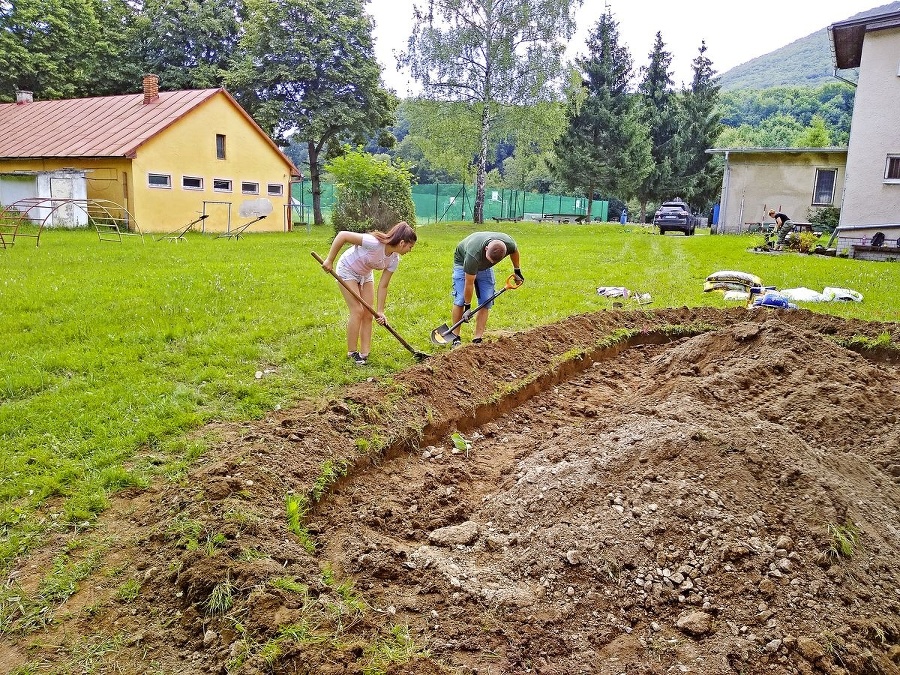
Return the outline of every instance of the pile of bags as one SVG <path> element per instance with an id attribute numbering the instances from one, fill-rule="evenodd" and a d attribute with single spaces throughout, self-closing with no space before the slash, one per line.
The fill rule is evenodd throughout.
<path id="1" fill-rule="evenodd" d="M 724 292 L 724 300 L 729 301 L 749 302 L 748 307 L 796 308 L 795 302 L 862 301 L 863 295 L 854 290 L 827 286 L 821 293 L 804 287 L 778 291 L 774 286 L 763 286 L 762 281 L 758 276 L 744 272 L 729 270 L 722 270 L 709 275 L 704 282 L 704 292 L 718 290 Z"/>

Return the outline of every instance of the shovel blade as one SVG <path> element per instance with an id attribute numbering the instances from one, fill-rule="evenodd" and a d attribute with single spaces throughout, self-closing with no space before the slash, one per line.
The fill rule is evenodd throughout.
<path id="1" fill-rule="evenodd" d="M 445 323 L 431 331 L 431 343 L 438 345 L 447 345 L 451 343 L 455 336 L 452 333 Z"/>

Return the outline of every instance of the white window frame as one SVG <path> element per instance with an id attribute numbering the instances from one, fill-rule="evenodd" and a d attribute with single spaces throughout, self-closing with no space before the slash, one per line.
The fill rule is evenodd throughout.
<path id="1" fill-rule="evenodd" d="M 833 206 L 837 182 L 838 170 L 835 168 L 817 168 L 816 171 L 811 205 L 820 207 Z M 827 201 L 818 200 L 820 176 L 826 173 L 830 173 L 833 177 L 830 195 Z"/>
<path id="2" fill-rule="evenodd" d="M 267 183 L 267 196 L 273 196 L 280 197 L 284 195 L 284 185 L 280 183 Z"/>
<path id="3" fill-rule="evenodd" d="M 900 184 L 900 154 L 888 154 L 886 157 L 886 161 L 884 175 L 884 182 L 890 184 Z"/>
<path id="4" fill-rule="evenodd" d="M 216 192 L 231 193 L 233 190 L 233 182 L 231 179 L 217 178 L 213 178 L 213 191 Z M 227 187 L 217 187 L 216 183 L 227 183 Z"/>
<path id="5" fill-rule="evenodd" d="M 241 181 L 241 194 L 259 195 L 259 183 L 252 181 Z"/>
<path id="6" fill-rule="evenodd" d="M 197 191 L 202 191 L 204 188 L 204 181 L 203 177 L 196 176 L 182 175 L 182 189 L 186 190 Z M 190 186 L 185 183 L 189 180 L 192 181 L 198 181 L 200 186 Z"/>
<path id="7" fill-rule="evenodd" d="M 172 189 L 172 179 L 171 174 L 148 172 L 147 183 L 149 188 L 158 189 Z M 152 182 L 153 177 L 160 178 L 165 178 L 165 184 L 160 184 Z"/>

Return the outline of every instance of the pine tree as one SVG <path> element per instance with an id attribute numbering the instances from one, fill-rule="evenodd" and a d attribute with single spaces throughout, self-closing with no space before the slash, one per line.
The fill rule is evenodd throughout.
<path id="1" fill-rule="evenodd" d="M 680 181 L 683 170 L 680 147 L 676 140 L 678 132 L 678 111 L 671 73 L 672 54 L 664 49 L 661 33 L 657 32 L 652 51 L 649 55 L 649 64 L 643 70 L 644 77 L 639 86 L 642 120 L 648 126 L 651 143 L 652 167 L 635 193 L 640 203 L 640 222 L 644 222 L 648 201 L 660 202 L 678 197 L 686 198 L 685 188 Z"/>
<path id="2" fill-rule="evenodd" d="M 708 154 L 706 150 L 714 147 L 722 130 L 718 105 L 720 87 L 711 61 L 706 55 L 706 44 L 702 42 L 698 55 L 692 63 L 693 75 L 691 89 L 682 96 L 679 131 L 679 143 L 684 159 L 682 176 L 686 189 L 685 197 L 693 207 L 705 209 L 714 202 L 721 190 L 722 168 L 721 159 Z"/>
<path id="3" fill-rule="evenodd" d="M 633 196 L 651 167 L 650 143 L 646 126 L 640 121 L 634 97 L 628 90 L 632 72 L 632 61 L 626 46 L 619 44 L 618 25 L 608 9 L 592 29 L 587 42 L 588 56 L 576 61 L 582 76 L 581 83 L 570 90 L 568 98 L 568 128 L 555 147 L 554 172 L 570 190 L 582 192 L 588 197 L 588 216 L 596 194 L 600 194 L 625 200 Z"/>

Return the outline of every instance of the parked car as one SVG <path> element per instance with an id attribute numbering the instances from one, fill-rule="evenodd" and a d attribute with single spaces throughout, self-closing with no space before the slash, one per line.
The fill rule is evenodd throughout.
<path id="1" fill-rule="evenodd" d="M 660 234 L 664 234 L 668 231 L 681 231 L 684 235 L 689 236 L 693 235 L 699 219 L 693 215 L 689 207 L 685 202 L 677 200 L 663 202 L 657 210 L 654 216 L 653 223 L 659 228 Z"/>

